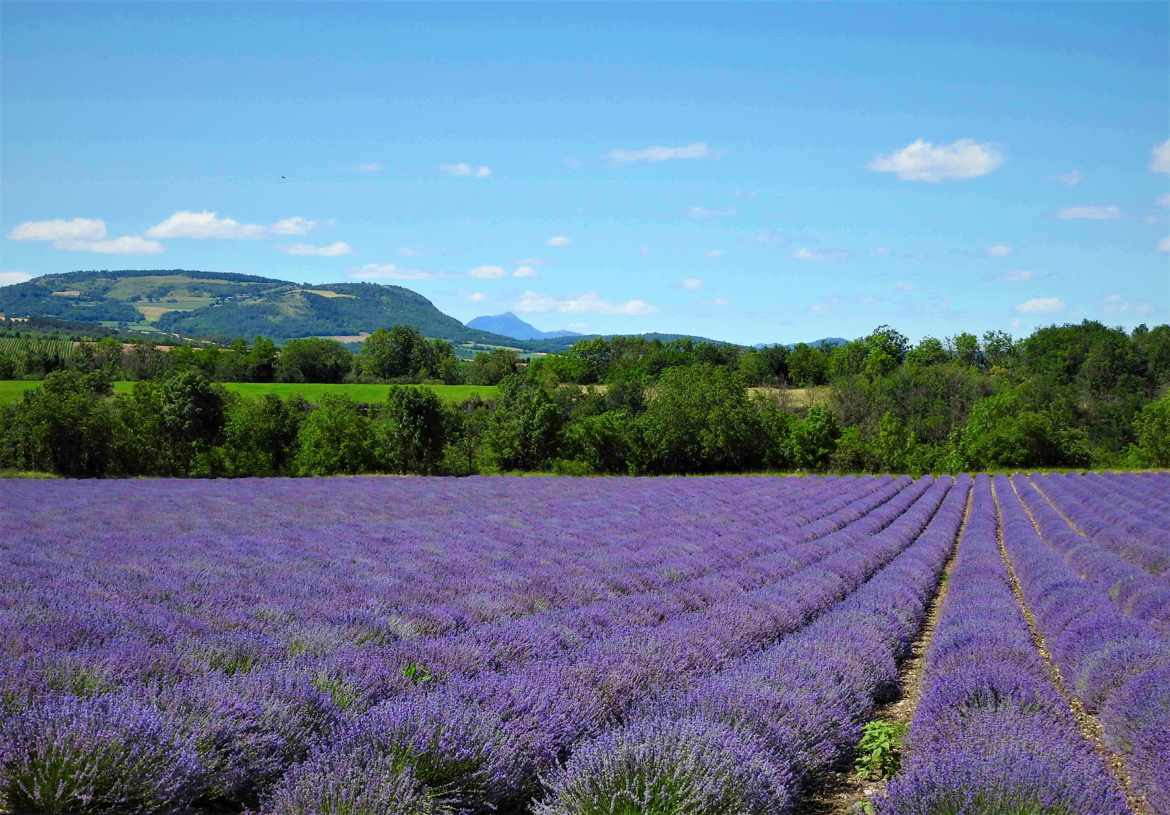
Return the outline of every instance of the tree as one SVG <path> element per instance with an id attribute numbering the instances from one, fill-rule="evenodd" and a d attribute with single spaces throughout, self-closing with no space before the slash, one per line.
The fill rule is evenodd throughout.
<path id="1" fill-rule="evenodd" d="M 354 474 L 371 471 L 375 462 L 370 421 L 348 397 L 329 395 L 302 420 L 297 435 L 297 449 L 292 467 L 298 475 L 328 475 L 340 473 Z"/>
<path id="2" fill-rule="evenodd" d="M 820 407 L 813 407 L 804 417 L 793 423 L 790 435 L 790 457 L 794 465 L 800 469 L 817 470 L 826 467 L 835 450 L 839 431 L 836 421 L 830 412 Z"/>
<path id="3" fill-rule="evenodd" d="M 760 442 L 761 428 L 757 411 L 749 399 L 743 379 L 723 367 L 699 364 L 668 369 L 658 382 L 655 391 L 638 423 L 641 446 L 639 465 L 648 471 L 662 473 L 730 471 L 758 465 L 763 457 Z"/>
<path id="4" fill-rule="evenodd" d="M 545 388 L 517 375 L 505 378 L 500 384 L 500 393 L 488 420 L 483 438 L 487 459 L 496 467 L 503 470 L 537 470 L 545 468 L 559 446 L 563 417 L 555 401 Z"/>
<path id="5" fill-rule="evenodd" d="M 592 472 L 627 474 L 630 470 L 630 449 L 633 423 L 629 414 L 622 410 L 610 410 L 597 415 L 583 417 L 570 423 L 565 429 L 566 449 L 571 457 L 585 463 Z"/>
<path id="6" fill-rule="evenodd" d="M 279 353 L 274 343 L 265 337 L 256 337 L 251 347 L 246 351 L 244 358 L 244 367 L 247 381 L 256 382 L 272 382 L 276 375 Z"/>
<path id="7" fill-rule="evenodd" d="M 941 341 L 933 337 L 925 337 L 912 350 L 907 353 L 905 361 L 909 365 L 919 367 L 927 367 L 942 364 L 950 359 Z"/>
<path id="8" fill-rule="evenodd" d="M 308 408 L 302 400 L 285 400 L 273 394 L 266 394 L 259 398 L 234 397 L 228 402 L 221 445 L 217 449 L 218 464 L 224 475 L 232 476 L 275 476 L 288 472 L 294 452 L 301 418 Z"/>
<path id="9" fill-rule="evenodd" d="M 276 371 L 276 380 L 284 382 L 340 383 L 352 369 L 353 356 L 349 350 L 338 341 L 321 338 L 290 339 L 281 349 Z"/>
<path id="10" fill-rule="evenodd" d="M 948 346 L 953 357 L 961 364 L 974 367 L 982 367 L 985 362 L 984 354 L 980 347 L 978 338 L 974 334 L 963 332 L 948 339 Z"/>
<path id="11" fill-rule="evenodd" d="M 109 380 L 103 374 L 59 371 L 50 373 L 39 388 L 26 392 L 19 406 L 13 406 L 5 417 L 5 435 L 12 434 L 4 443 L 8 463 L 22 468 L 46 470 L 73 477 L 90 477 L 104 475 L 110 467 L 115 420 L 106 399 L 111 393 Z"/>
<path id="12" fill-rule="evenodd" d="M 379 429 L 382 459 L 389 470 L 402 473 L 431 473 L 436 471 L 442 459 L 446 436 L 443 407 L 439 398 L 430 388 L 405 386 L 390 388 L 383 420 Z"/>
<path id="13" fill-rule="evenodd" d="M 518 361 L 516 352 L 509 349 L 494 349 L 490 352 L 482 352 L 477 354 L 468 367 L 466 377 L 469 383 L 473 384 L 492 385 L 498 384 L 506 378 L 516 373 L 518 366 Z"/>
<path id="14" fill-rule="evenodd" d="M 1134 422 L 1139 449 L 1146 460 L 1155 466 L 1164 467 L 1170 466 L 1170 394 L 1145 405 Z"/>
<path id="15" fill-rule="evenodd" d="M 418 366 L 426 364 L 429 347 L 426 340 L 418 330 L 406 325 L 395 325 L 390 330 L 377 329 L 364 342 L 361 355 L 363 370 L 377 379 L 386 380 L 409 377 L 418 371 Z"/>
<path id="16" fill-rule="evenodd" d="M 827 353 L 822 349 L 813 347 L 804 343 L 800 343 L 793 348 L 787 358 L 788 371 L 791 383 L 797 387 L 808 387 L 825 384 L 827 380 Z"/>

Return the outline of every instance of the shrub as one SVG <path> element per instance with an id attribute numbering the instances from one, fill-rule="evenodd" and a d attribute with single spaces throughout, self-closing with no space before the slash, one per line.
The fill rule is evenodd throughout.
<path id="1" fill-rule="evenodd" d="M 348 755 L 345 761 L 338 764 L 330 754 L 308 762 L 292 772 L 289 778 L 273 796 L 263 811 L 267 815 L 448 815 L 452 810 L 429 789 L 419 782 L 409 767 L 404 767 L 398 756 L 380 751 L 372 745 L 365 745 Z"/>
<path id="2" fill-rule="evenodd" d="M 676 720 L 649 719 L 606 734 L 577 749 L 562 770 L 548 782 L 548 800 L 536 808 L 537 815 L 611 815 L 615 813 L 637 813 L 641 815 L 728 815 L 770 815 L 786 811 L 790 794 L 767 758 L 762 743 L 729 727 L 695 718 Z"/>
<path id="3" fill-rule="evenodd" d="M 65 696 L 53 697 L 10 718 L 0 732 L 0 810 L 53 815 L 126 815 L 165 812 L 184 806 L 193 797 L 202 772 L 191 737 L 183 735 L 175 723 L 153 706 L 125 695 L 108 695 L 87 699 Z"/>

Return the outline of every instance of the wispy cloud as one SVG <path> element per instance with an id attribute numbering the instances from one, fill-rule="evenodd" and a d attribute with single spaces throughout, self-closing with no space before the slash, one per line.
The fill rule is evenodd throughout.
<path id="1" fill-rule="evenodd" d="M 384 263 L 372 263 L 365 265 L 350 273 L 351 278 L 362 280 L 382 280 L 415 281 L 435 278 L 434 273 L 416 269 L 402 268 L 394 264 Z"/>
<path id="2" fill-rule="evenodd" d="M 481 265 L 473 268 L 468 272 L 469 276 L 479 279 L 496 279 L 504 277 L 507 273 L 503 267 L 496 265 Z"/>
<path id="3" fill-rule="evenodd" d="M 1167 140 L 1157 145 L 1152 149 L 1149 165 L 1150 170 L 1157 173 L 1170 174 L 1170 139 Z"/>
<path id="4" fill-rule="evenodd" d="M 1064 220 L 1118 220 L 1121 216 L 1121 209 L 1115 205 L 1082 205 L 1061 209 L 1057 214 L 1058 218 Z"/>
<path id="5" fill-rule="evenodd" d="M 290 255 L 303 256 L 336 257 L 351 254 L 353 250 L 351 246 L 347 243 L 341 241 L 323 245 L 315 245 L 300 243 L 279 247 L 280 251 Z"/>
<path id="6" fill-rule="evenodd" d="M 1145 301 L 1131 302 L 1119 294 L 1112 294 L 1105 297 L 1103 303 L 1103 310 L 1109 315 L 1119 315 L 1134 314 L 1140 316 L 1149 315 L 1153 310 L 1153 305 Z"/>
<path id="7" fill-rule="evenodd" d="M 468 297 L 468 299 L 474 302 L 481 302 L 487 299 L 487 295 L 483 292 L 472 292 Z"/>
<path id="8" fill-rule="evenodd" d="M 1033 271 L 1020 269 L 1014 269 L 997 275 L 995 279 L 1004 282 L 1016 283 L 1017 282 L 1025 282 L 1033 280 L 1036 276 Z"/>
<path id="9" fill-rule="evenodd" d="M 574 297 L 558 297 L 539 294 L 533 291 L 525 291 L 513 307 L 514 311 L 521 313 L 542 313 L 553 312 L 570 314 L 593 313 L 622 316 L 643 316 L 657 312 L 657 307 L 641 299 L 632 299 L 620 302 L 613 302 L 603 299 L 595 292 L 590 292 Z"/>
<path id="10" fill-rule="evenodd" d="M 297 236 L 307 234 L 313 230 L 318 225 L 317 221 L 298 216 L 291 217 L 279 220 L 272 224 L 270 228 L 271 233 L 275 235 L 288 236 Z"/>
<path id="11" fill-rule="evenodd" d="M 173 214 L 163 221 L 148 229 L 145 234 L 149 237 L 163 239 L 187 238 L 198 239 L 251 239 L 264 237 L 268 231 L 263 225 L 242 223 L 230 218 L 220 218 L 215 211 L 180 211 Z"/>
<path id="12" fill-rule="evenodd" d="M 735 215 L 736 211 L 734 207 L 720 208 L 711 208 L 700 206 L 693 206 L 688 208 L 687 213 L 690 218 L 698 220 L 707 220 L 720 217 L 725 217 Z"/>
<path id="13" fill-rule="evenodd" d="M 0 271 L 0 286 L 14 285 L 25 282 L 32 279 L 31 275 L 22 271 Z"/>
<path id="14" fill-rule="evenodd" d="M 684 160 L 705 159 L 717 157 L 718 153 L 705 142 L 698 142 L 676 147 L 666 146 L 652 146 L 644 148 L 634 149 L 619 148 L 611 150 L 607 153 L 608 160 L 615 164 L 648 163 L 656 163 L 673 160 Z"/>
<path id="15" fill-rule="evenodd" d="M 1157 251 L 1164 253 L 1170 253 L 1170 236 L 1162 239 L 1157 245 Z"/>
<path id="16" fill-rule="evenodd" d="M 1054 181 L 1070 188 L 1077 186 L 1083 181 L 1083 174 L 1077 168 L 1067 172 L 1058 174 L 1052 177 Z"/>
<path id="17" fill-rule="evenodd" d="M 562 235 L 556 235 L 549 238 L 545 242 L 547 246 L 557 248 L 563 248 L 569 246 L 572 241 L 568 236 Z"/>
<path id="18" fill-rule="evenodd" d="M 913 292 L 915 288 L 914 284 L 909 281 L 899 281 L 895 283 L 895 289 L 900 292 L 906 293 Z"/>
<path id="19" fill-rule="evenodd" d="M 991 173 L 1003 164 L 1004 157 L 998 149 L 989 143 L 980 143 L 970 139 L 960 139 L 948 145 L 944 144 L 937 145 L 918 139 L 900 150 L 875 157 L 866 167 L 875 172 L 892 173 L 902 180 L 931 182 L 977 178 Z"/>
<path id="20" fill-rule="evenodd" d="M 847 251 L 836 249 L 815 249 L 807 247 L 799 247 L 793 251 L 791 256 L 793 259 L 805 262 L 832 262 L 846 259 L 848 255 Z"/>
<path id="21" fill-rule="evenodd" d="M 376 174 L 382 172 L 384 169 L 384 165 L 380 162 L 365 162 L 357 165 L 357 170 L 362 173 L 369 174 Z"/>
<path id="22" fill-rule="evenodd" d="M 722 250 L 716 249 L 710 249 L 705 252 L 706 257 L 714 259 L 720 258 L 724 254 Z"/>
<path id="23" fill-rule="evenodd" d="M 1159 197 L 1155 202 L 1157 206 L 1165 208 L 1170 208 L 1170 192 Z"/>
<path id="24" fill-rule="evenodd" d="M 85 252 L 104 254 L 143 255 L 158 254 L 163 252 L 165 248 L 162 243 L 152 240 L 148 240 L 138 236 L 122 236 L 114 238 L 93 241 L 87 240 L 69 240 L 57 241 L 53 243 L 54 248 L 68 251 Z"/>
<path id="25" fill-rule="evenodd" d="M 56 249 L 65 251 L 128 255 L 159 254 L 166 248 L 159 242 L 132 235 L 108 238 L 105 221 L 98 219 L 75 218 L 24 222 L 13 228 L 8 235 L 10 240 L 48 242 Z"/>
<path id="26" fill-rule="evenodd" d="M 986 248 L 985 253 L 991 257 L 1006 257 L 1012 253 L 1012 247 L 1005 244 L 995 244 Z"/>
<path id="27" fill-rule="evenodd" d="M 445 175 L 457 177 L 467 177 L 479 179 L 484 179 L 490 177 L 493 172 L 491 168 L 485 165 L 475 165 L 464 162 L 444 164 L 439 165 L 440 172 Z"/>
<path id="28" fill-rule="evenodd" d="M 1039 298 L 1032 298 L 1016 305 L 1015 309 L 1018 313 L 1025 314 L 1044 314 L 1060 312 L 1064 310 L 1066 306 L 1065 302 L 1061 299 L 1056 297 L 1041 297 Z"/>
<path id="29" fill-rule="evenodd" d="M 530 265 L 521 265 L 513 270 L 512 277 L 517 278 L 532 278 L 537 276 L 537 271 L 535 267 Z"/>
<path id="30" fill-rule="evenodd" d="M 19 224 L 10 231 L 8 238 L 17 241 L 99 240 L 106 236 L 106 224 L 102 219 L 74 218 L 69 220 L 58 219 L 39 221 L 28 221 Z"/>
<path id="31" fill-rule="evenodd" d="M 703 282 L 700 278 L 694 277 L 687 277 L 682 280 L 680 285 L 685 289 L 690 290 L 697 290 L 702 288 Z"/>

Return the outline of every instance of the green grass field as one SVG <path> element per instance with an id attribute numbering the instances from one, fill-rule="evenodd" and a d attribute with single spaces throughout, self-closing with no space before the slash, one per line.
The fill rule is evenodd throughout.
<path id="1" fill-rule="evenodd" d="M 357 402 L 373 403 L 385 401 L 390 385 L 374 384 L 262 383 L 223 383 L 227 390 L 247 396 L 259 396 L 270 393 L 286 398 L 299 394 L 311 402 L 318 402 L 327 394 L 347 395 Z M 438 394 L 444 402 L 457 403 L 477 394 L 485 400 L 493 398 L 497 391 L 496 386 L 480 385 L 425 385 Z M 0 404 L 18 401 L 23 393 L 38 386 L 39 381 L 23 380 L 0 380 Z M 115 393 L 130 393 L 135 383 L 129 381 L 114 382 Z"/>

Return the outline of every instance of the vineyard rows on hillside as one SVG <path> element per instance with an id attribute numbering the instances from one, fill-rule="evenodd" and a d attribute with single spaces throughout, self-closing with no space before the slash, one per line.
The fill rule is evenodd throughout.
<path id="1" fill-rule="evenodd" d="M 847 775 L 866 725 L 901 698 L 908 728 L 900 770 L 865 792 L 878 815 L 997 813 L 1141 815 L 1170 812 L 1170 473 L 1028 476 L 583 479 L 482 478 L 54 481 L 0 481 L 0 812 L 435 815 L 454 813 L 765 815 L 848 811 L 818 794 Z"/>

